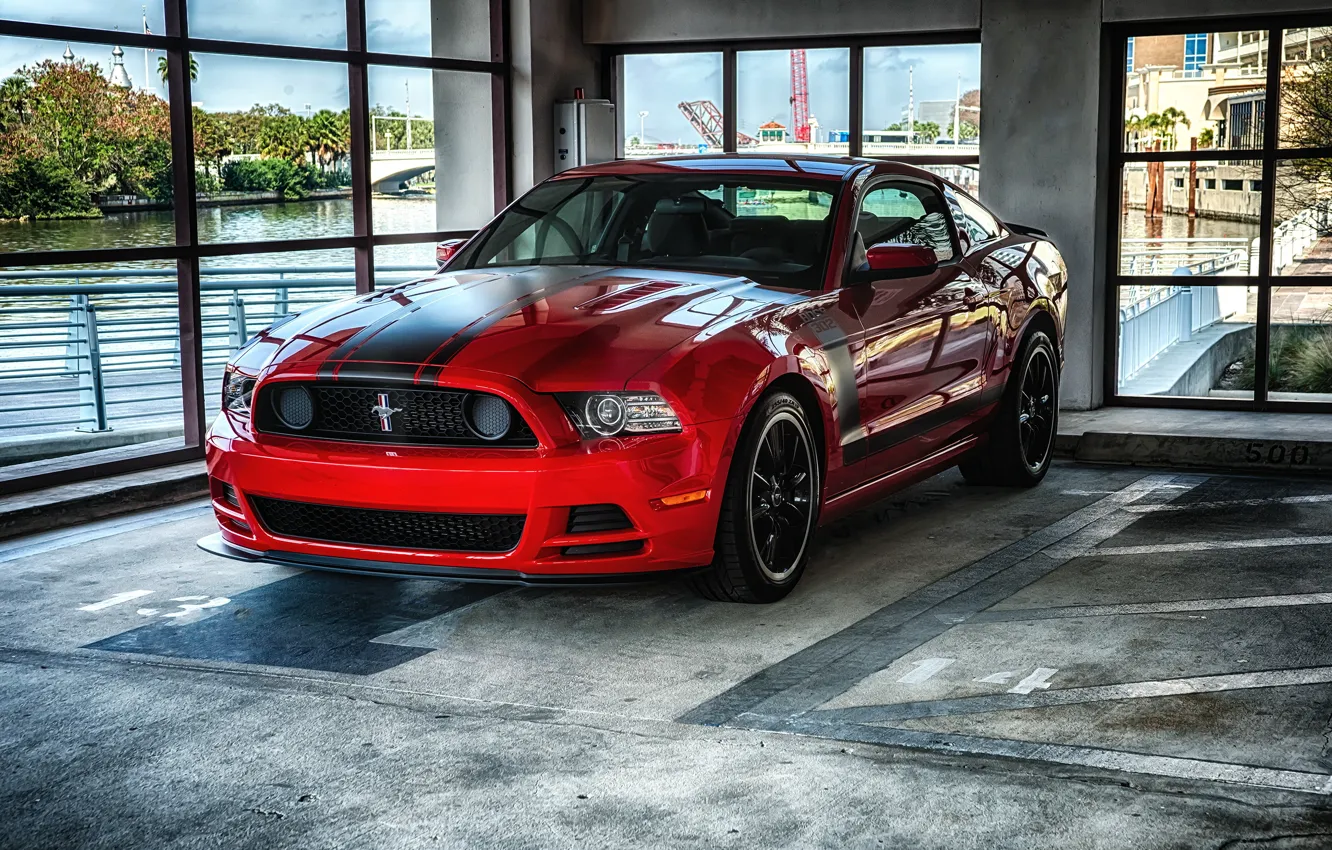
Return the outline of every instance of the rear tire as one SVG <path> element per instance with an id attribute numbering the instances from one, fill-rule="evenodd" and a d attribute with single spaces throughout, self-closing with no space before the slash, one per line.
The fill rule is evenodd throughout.
<path id="1" fill-rule="evenodd" d="M 1048 335 L 1041 331 L 1034 331 L 1026 338 L 1010 375 L 998 415 L 985 446 L 965 457 L 958 467 L 969 484 L 1026 487 L 1038 485 L 1048 471 L 1052 455 L 1058 420 L 1059 368 L 1054 346 Z"/>
<path id="2" fill-rule="evenodd" d="M 722 502 L 712 564 L 687 580 L 697 594 L 709 600 L 749 603 L 772 603 L 788 595 L 803 574 L 819 512 L 821 491 L 816 445 L 803 410 L 795 398 L 785 392 L 774 392 L 761 399 L 746 422 L 734 456 Z"/>

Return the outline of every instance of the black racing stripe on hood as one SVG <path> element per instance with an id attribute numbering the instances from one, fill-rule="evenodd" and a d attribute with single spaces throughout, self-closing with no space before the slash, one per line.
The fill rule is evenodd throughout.
<path id="1" fill-rule="evenodd" d="M 535 268 L 442 290 L 416 302 L 409 303 L 380 322 L 357 345 L 355 338 L 343 348 L 351 348 L 341 361 L 360 361 L 439 364 L 438 356 L 447 350 L 450 357 L 485 328 L 524 305 L 578 284 L 582 279 L 602 272 L 564 267 Z"/>
<path id="2" fill-rule="evenodd" d="M 341 363 L 353 358 L 364 360 L 382 360 L 402 362 L 419 362 L 431 349 L 413 359 L 409 356 L 404 358 L 392 357 L 357 356 L 366 344 L 405 317 L 417 312 L 432 304 L 445 299 L 453 300 L 465 293 L 497 280 L 499 276 L 492 276 L 430 292 L 414 297 L 407 292 L 401 286 L 374 293 L 363 300 L 388 298 L 400 304 L 401 308 L 385 315 L 363 328 L 339 346 L 319 368 L 319 378 L 334 378 Z M 398 334 L 398 340 L 402 342 L 405 335 Z"/>
<path id="3" fill-rule="evenodd" d="M 494 310 L 478 319 L 455 335 L 439 348 L 429 362 L 433 366 L 443 366 L 450 362 L 464 347 L 498 322 L 534 305 L 545 299 L 584 283 L 590 278 L 602 274 L 602 269 L 584 275 L 574 276 L 521 296 L 501 308 Z"/>

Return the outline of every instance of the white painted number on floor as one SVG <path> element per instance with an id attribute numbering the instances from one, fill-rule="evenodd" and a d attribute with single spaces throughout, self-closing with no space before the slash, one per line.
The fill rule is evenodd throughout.
<path id="1" fill-rule="evenodd" d="M 918 684 L 924 682 L 949 665 L 954 663 L 955 659 L 943 658 L 930 658 L 913 662 L 916 668 L 899 679 L 898 683 L 911 684 Z"/>

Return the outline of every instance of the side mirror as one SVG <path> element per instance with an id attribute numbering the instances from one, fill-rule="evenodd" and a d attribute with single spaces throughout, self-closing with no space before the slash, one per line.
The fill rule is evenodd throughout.
<path id="1" fill-rule="evenodd" d="M 866 251 L 867 261 L 862 267 L 851 272 L 851 283 L 861 283 L 879 280 L 902 279 L 933 274 L 938 268 L 937 256 L 933 250 L 922 246 L 907 244 L 880 243 L 872 246 Z"/>
<path id="2" fill-rule="evenodd" d="M 439 242 L 436 246 L 435 253 L 437 265 L 437 271 L 442 270 L 445 265 L 452 259 L 468 240 L 464 239 L 452 239 Z"/>

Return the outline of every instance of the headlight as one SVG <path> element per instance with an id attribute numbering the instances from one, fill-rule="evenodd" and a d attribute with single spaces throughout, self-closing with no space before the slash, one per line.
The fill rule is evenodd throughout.
<path id="1" fill-rule="evenodd" d="M 681 431 L 679 418 L 669 404 L 657 394 L 637 392 L 602 392 L 594 393 L 560 394 L 558 398 L 573 423 L 585 439 L 623 434 L 669 433 Z"/>
<path id="2" fill-rule="evenodd" d="M 222 392 L 222 407 L 224 411 L 243 413 L 249 412 L 255 384 L 255 380 L 238 373 L 232 366 L 228 366 L 224 374 Z"/>

